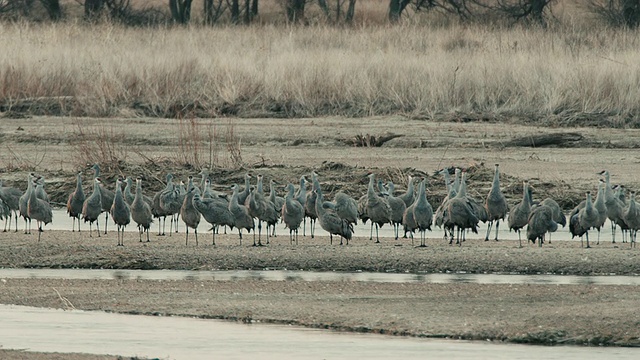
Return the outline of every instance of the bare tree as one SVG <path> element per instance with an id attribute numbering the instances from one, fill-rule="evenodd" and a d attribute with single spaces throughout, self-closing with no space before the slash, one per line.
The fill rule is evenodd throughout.
<path id="1" fill-rule="evenodd" d="M 172 17 L 175 22 L 181 24 L 188 24 L 190 20 L 191 14 L 191 10 L 192 0 L 169 0 L 169 5 Z"/>
<path id="2" fill-rule="evenodd" d="M 85 19 L 90 20 L 96 20 L 100 15 L 105 6 L 105 0 L 85 0 L 84 5 L 84 11 Z"/>
<path id="3" fill-rule="evenodd" d="M 59 0 L 40 0 L 40 1 L 47 12 L 51 21 L 57 21 L 61 19 L 63 15 L 62 10 L 60 6 Z"/>
<path id="4" fill-rule="evenodd" d="M 530 21 L 543 26 L 547 26 L 546 16 L 550 3 L 555 0 L 468 0 L 471 2 L 481 7 L 506 16 L 516 21 Z"/>
<path id="5" fill-rule="evenodd" d="M 210 25 L 216 23 L 221 16 L 225 10 L 225 2 L 222 0 L 204 0 L 204 20 L 205 24 Z"/>
<path id="6" fill-rule="evenodd" d="M 620 27 L 625 26 L 631 28 L 637 28 L 640 23 L 640 0 L 588 0 L 586 6 L 588 10 L 602 19 L 612 26 Z"/>
<path id="7" fill-rule="evenodd" d="M 291 23 L 298 23 L 304 21 L 304 15 L 306 0 L 286 0 L 285 7 L 286 14 L 287 16 L 287 20 Z"/>

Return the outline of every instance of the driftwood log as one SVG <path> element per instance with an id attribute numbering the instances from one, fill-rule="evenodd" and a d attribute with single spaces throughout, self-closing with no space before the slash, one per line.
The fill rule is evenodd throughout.
<path id="1" fill-rule="evenodd" d="M 583 135 L 575 132 L 566 132 L 562 133 L 555 133 L 536 135 L 525 136 L 516 138 L 502 144 L 504 147 L 534 147 L 563 146 L 570 146 L 569 144 L 583 140 Z"/>

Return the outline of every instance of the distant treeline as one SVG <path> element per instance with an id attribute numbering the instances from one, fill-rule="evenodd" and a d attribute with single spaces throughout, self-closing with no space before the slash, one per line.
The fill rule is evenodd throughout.
<path id="1" fill-rule="evenodd" d="M 107 20 L 134 26 L 144 26 L 193 23 L 209 25 L 220 24 L 250 24 L 256 22 L 262 5 L 259 0 L 203 0 L 197 4 L 201 9 L 195 10 L 193 0 L 167 0 L 167 4 L 160 7 L 150 1 L 138 1 L 133 6 L 130 0 L 76 0 L 84 9 L 82 16 L 87 21 L 98 21 Z M 571 2 L 571 0 L 388 0 L 388 5 L 384 3 L 387 21 L 391 23 L 399 22 L 409 14 L 436 12 L 448 18 L 454 18 L 462 22 L 517 23 L 526 23 L 544 27 L 556 19 L 553 12 L 554 6 Z M 307 24 L 321 22 L 329 24 L 352 24 L 357 15 L 357 0 L 276 0 L 281 16 L 276 22 L 294 24 Z M 610 26 L 636 28 L 640 22 L 640 0 L 576 0 L 571 3 L 573 8 L 595 15 Z M 59 21 L 73 16 L 66 11 L 67 7 L 58 0 L 0 0 L 0 18 L 7 20 L 52 21 Z M 308 9 L 313 5 L 314 13 L 311 17 Z"/>

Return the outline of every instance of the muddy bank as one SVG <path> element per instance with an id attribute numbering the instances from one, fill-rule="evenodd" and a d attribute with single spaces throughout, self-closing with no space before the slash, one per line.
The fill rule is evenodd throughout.
<path id="1" fill-rule="evenodd" d="M 239 245 L 238 234 L 218 235 L 216 247 L 211 245 L 210 234 L 202 235 L 200 246 L 185 246 L 183 233 L 162 237 L 152 236 L 150 243 L 139 243 L 137 233 L 125 233 L 125 247 L 116 247 L 115 231 L 99 238 L 89 238 L 87 232 L 45 231 L 39 244 L 36 235 L 25 235 L 21 233 L 0 233 L 0 267 L 35 268 L 156 269 L 201 270 L 280 269 L 318 271 L 353 271 L 431 273 L 448 272 L 546 274 L 589 275 L 607 274 L 630 275 L 640 274 L 640 251 L 628 248 L 628 244 L 613 244 L 609 241 L 604 241 L 590 249 L 581 248 L 578 242 L 556 241 L 540 249 L 532 244 L 519 249 L 517 241 L 481 241 L 476 238 L 467 240 L 463 247 L 451 246 L 440 238 L 429 238 L 427 248 L 414 248 L 409 240 L 382 239 L 382 244 L 376 244 L 364 237 L 355 238 L 348 246 L 330 245 L 328 237 L 300 237 L 299 245 L 289 245 L 288 234 L 273 238 L 270 246 L 252 247 L 252 236 L 246 236 L 243 245 Z"/>
<path id="2" fill-rule="evenodd" d="M 78 354 L 76 353 L 48 353 L 30 352 L 18 350 L 6 350 L 0 349 L 0 358 L 4 360 L 142 360 L 144 359 L 109 355 Z"/>

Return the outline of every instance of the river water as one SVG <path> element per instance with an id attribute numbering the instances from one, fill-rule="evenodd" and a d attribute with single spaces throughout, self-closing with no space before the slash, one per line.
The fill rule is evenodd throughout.
<path id="1" fill-rule="evenodd" d="M 437 274 L 381 273 L 369 272 L 323 272 L 278 270 L 258 271 L 248 270 L 214 271 L 166 270 L 117 270 L 95 269 L 28 269 L 0 268 L 0 279 L 104 279 L 169 280 L 216 280 L 221 281 L 249 279 L 271 281 L 348 281 L 371 282 L 410 283 L 442 283 L 509 284 L 579 285 L 625 285 L 640 286 L 640 276 L 585 276 L 551 275 L 483 274 L 465 274 L 461 273 Z"/>
<path id="2" fill-rule="evenodd" d="M 179 317 L 160 317 L 79 311 L 67 311 L 0 304 L 0 347 L 7 349 L 25 349 L 31 351 L 54 352 L 76 352 L 191 360 L 206 359 L 433 359 L 557 359 L 565 360 L 614 359 L 638 359 L 638 350 L 623 348 L 577 347 L 573 346 L 553 347 L 531 346 L 482 342 L 407 338 L 368 334 L 347 334 L 289 326 L 244 324 Z"/>

